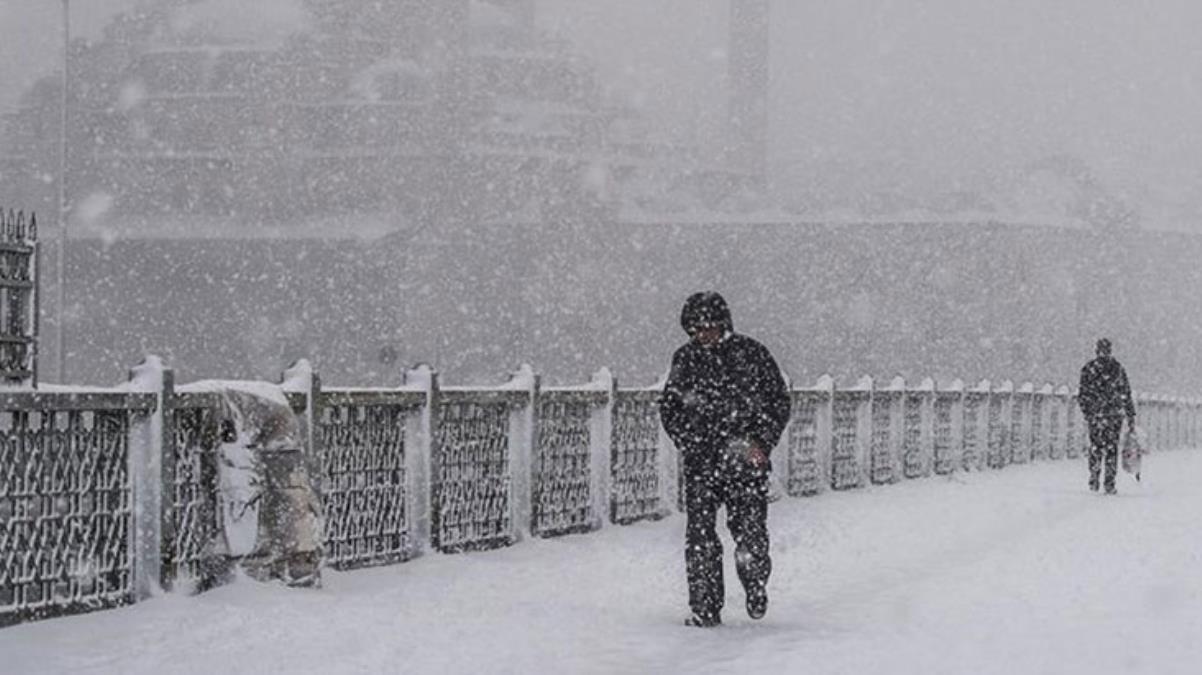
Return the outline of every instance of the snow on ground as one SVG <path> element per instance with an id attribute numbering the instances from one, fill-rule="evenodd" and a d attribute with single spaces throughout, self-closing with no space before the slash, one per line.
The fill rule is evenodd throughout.
<path id="1" fill-rule="evenodd" d="M 1142 486 L 1122 475 L 1118 498 L 1086 492 L 1084 460 L 1043 463 L 992 472 L 961 474 L 774 504 L 770 517 L 775 560 L 769 615 L 759 623 L 745 618 L 741 590 L 729 587 L 724 627 L 712 630 L 684 628 L 683 517 L 554 540 L 528 541 L 502 551 L 449 556 L 431 554 L 407 564 L 348 573 L 328 573 L 323 591 L 289 590 L 245 581 L 195 597 L 172 595 L 123 609 L 0 629 L 0 671 L 7 673 L 460 673 L 777 672 L 838 673 L 1197 673 L 1202 659 L 1202 488 L 1202 451 L 1149 456 Z"/>

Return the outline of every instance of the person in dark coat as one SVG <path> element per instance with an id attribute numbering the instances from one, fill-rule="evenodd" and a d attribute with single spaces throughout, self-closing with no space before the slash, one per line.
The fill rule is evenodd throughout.
<path id="1" fill-rule="evenodd" d="M 1127 420 L 1129 432 L 1134 430 L 1136 412 L 1126 370 L 1112 355 L 1112 345 L 1109 339 L 1104 338 L 1097 341 L 1096 348 L 1097 357 L 1086 364 L 1081 371 L 1079 390 L 1079 406 L 1088 424 L 1091 446 L 1089 457 L 1089 486 L 1092 491 L 1099 490 L 1099 476 L 1104 462 L 1105 466 L 1104 486 L 1106 494 L 1114 494 L 1117 468 L 1118 447 L 1123 419 Z"/>
<path id="2" fill-rule="evenodd" d="M 736 544 L 735 559 L 739 578 L 745 590 L 747 612 L 754 620 L 763 617 L 767 608 L 766 586 L 771 570 L 767 524 L 768 484 L 771 467 L 770 455 L 788 423 L 791 402 L 781 370 L 767 349 L 756 340 L 734 332 L 730 311 L 723 297 L 715 292 L 701 292 L 688 297 L 681 314 L 681 325 L 691 339 L 673 355 L 670 373 L 659 401 L 662 425 L 681 453 L 687 522 L 685 559 L 691 612 L 686 624 L 705 627 L 720 625 L 724 598 L 722 547 L 715 527 L 718 507 L 726 507 L 727 525 Z"/>

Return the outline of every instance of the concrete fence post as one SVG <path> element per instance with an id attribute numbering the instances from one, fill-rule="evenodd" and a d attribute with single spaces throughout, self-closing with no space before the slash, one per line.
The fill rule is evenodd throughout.
<path id="1" fill-rule="evenodd" d="M 590 527 L 597 529 L 604 527 L 608 521 L 611 510 L 612 461 L 612 440 L 614 421 L 614 412 L 617 395 L 617 381 L 608 368 L 602 368 L 591 378 L 594 388 L 605 391 L 605 402 L 593 408 L 590 419 L 589 490 L 591 509 L 591 518 Z"/>
<path id="2" fill-rule="evenodd" d="M 856 410 L 856 445 L 854 457 L 857 475 L 856 480 L 856 487 L 864 487 L 871 483 L 873 424 L 873 400 L 874 382 L 871 376 L 863 376 L 854 389 L 860 394 Z"/>
<path id="3" fill-rule="evenodd" d="M 513 376 L 508 387 L 528 393 L 523 404 L 515 407 L 510 417 L 510 456 L 511 482 L 510 503 L 515 542 L 529 537 L 533 527 L 532 519 L 533 515 L 532 506 L 535 464 L 534 459 L 538 446 L 537 437 L 537 413 L 540 384 L 540 378 L 529 365 L 523 364 Z"/>
<path id="4" fill-rule="evenodd" d="M 132 419 L 129 430 L 129 473 L 132 485 L 133 514 L 131 532 L 134 576 L 132 588 L 136 600 L 144 599 L 163 589 L 164 507 L 168 502 L 163 495 L 170 495 L 171 484 L 163 481 L 164 449 L 172 441 L 165 433 L 165 412 L 170 394 L 169 371 L 165 370 L 158 356 L 148 355 L 141 363 L 130 369 L 127 386 L 130 392 L 154 394 L 157 399 L 154 411 L 145 416 L 139 415 Z"/>
<path id="5" fill-rule="evenodd" d="M 832 483 L 833 475 L 833 458 L 832 454 L 834 413 L 833 408 L 834 403 L 835 381 L 828 375 L 823 375 L 819 380 L 816 386 L 816 390 L 821 397 L 817 404 L 815 415 L 815 432 L 816 436 L 815 457 L 819 472 L 818 491 L 823 492 L 827 491 Z"/>
<path id="6" fill-rule="evenodd" d="M 890 482 L 899 482 L 904 476 L 904 466 L 906 429 L 905 414 L 907 402 L 907 386 L 903 377 L 898 376 L 893 379 L 888 387 L 890 394 L 890 418 L 889 446 Z"/>
<path id="7" fill-rule="evenodd" d="M 423 401 L 418 414 L 406 417 L 405 467 L 407 479 L 406 491 L 407 499 L 406 510 L 408 519 L 407 528 L 413 539 L 411 555 L 420 555 L 431 548 L 431 516 L 434 505 L 432 501 L 432 458 L 435 439 L 435 429 L 437 405 L 438 374 L 428 364 L 419 364 L 403 373 L 403 388 L 421 392 Z"/>
<path id="8" fill-rule="evenodd" d="M 934 469 L 937 474 L 948 474 L 960 469 L 963 463 L 965 438 L 964 423 L 965 393 L 964 383 L 957 378 L 946 388 L 936 394 L 939 401 L 936 418 L 936 449 Z M 947 419 L 938 419 L 942 416 Z"/>
<path id="9" fill-rule="evenodd" d="M 924 477 L 932 474 L 934 462 L 935 430 L 935 381 L 931 378 L 925 378 L 916 390 L 920 398 L 921 404 L 920 462 L 918 475 Z"/>

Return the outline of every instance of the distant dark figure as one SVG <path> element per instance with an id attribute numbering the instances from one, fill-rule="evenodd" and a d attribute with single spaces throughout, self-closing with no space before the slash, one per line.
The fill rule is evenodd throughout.
<path id="1" fill-rule="evenodd" d="M 1112 346 L 1110 340 L 1104 338 L 1097 341 L 1096 349 L 1097 357 L 1086 364 L 1081 371 L 1079 390 L 1079 406 L 1089 426 L 1091 446 L 1089 457 L 1089 486 L 1092 491 L 1099 490 L 1099 475 L 1104 460 L 1105 464 L 1104 486 L 1106 494 L 1114 494 L 1117 464 L 1119 438 L 1124 417 L 1127 421 L 1129 431 L 1134 429 L 1136 412 L 1126 371 L 1112 355 Z"/>
<path id="2" fill-rule="evenodd" d="M 767 349 L 757 341 L 734 332 L 729 307 L 717 292 L 703 292 L 689 296 L 682 310 L 681 324 L 691 340 L 674 353 L 670 374 L 660 400 L 661 422 L 682 455 L 687 520 L 685 557 L 691 613 L 685 624 L 706 627 L 720 625 L 724 596 L 722 548 L 715 526 L 718 507 L 726 506 L 728 528 L 736 544 L 735 559 L 739 577 L 745 590 L 748 615 L 759 620 L 767 610 L 766 586 L 771 569 L 766 518 L 769 491 L 770 455 L 788 422 L 791 402 L 779 367 Z"/>

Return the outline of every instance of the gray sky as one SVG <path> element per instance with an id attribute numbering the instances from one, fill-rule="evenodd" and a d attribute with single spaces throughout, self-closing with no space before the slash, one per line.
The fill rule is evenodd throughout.
<path id="1" fill-rule="evenodd" d="M 38 77 L 61 69 L 62 58 L 62 6 L 60 0 L 0 0 L 0 111 L 13 105 L 23 90 Z M 100 34 L 105 21 L 113 14 L 135 5 L 137 0 L 71 0 L 72 31 L 78 35 L 96 36 Z"/>
<path id="2" fill-rule="evenodd" d="M 1202 21 L 1202 4 L 1192 0 L 1056 0 L 840 0 L 776 0 L 773 20 L 772 161 L 784 194 L 812 188 L 837 175 L 868 188 L 944 192 L 995 180 L 1045 154 L 1064 153 L 1080 156 L 1108 183 L 1142 204 L 1148 217 L 1179 218 L 1202 214 L 1202 43 L 1195 34 Z M 597 59 L 607 85 L 641 107 L 666 130 L 707 144 L 720 131 L 724 110 L 725 24 L 728 0 L 540 0 L 541 22 L 572 39 L 583 52 Z M 35 76 L 56 70 L 59 58 L 58 1 L 0 0 L 0 108 L 11 105 L 17 92 Z M 135 0 L 74 0 L 75 24 L 95 34 L 104 18 Z"/>

